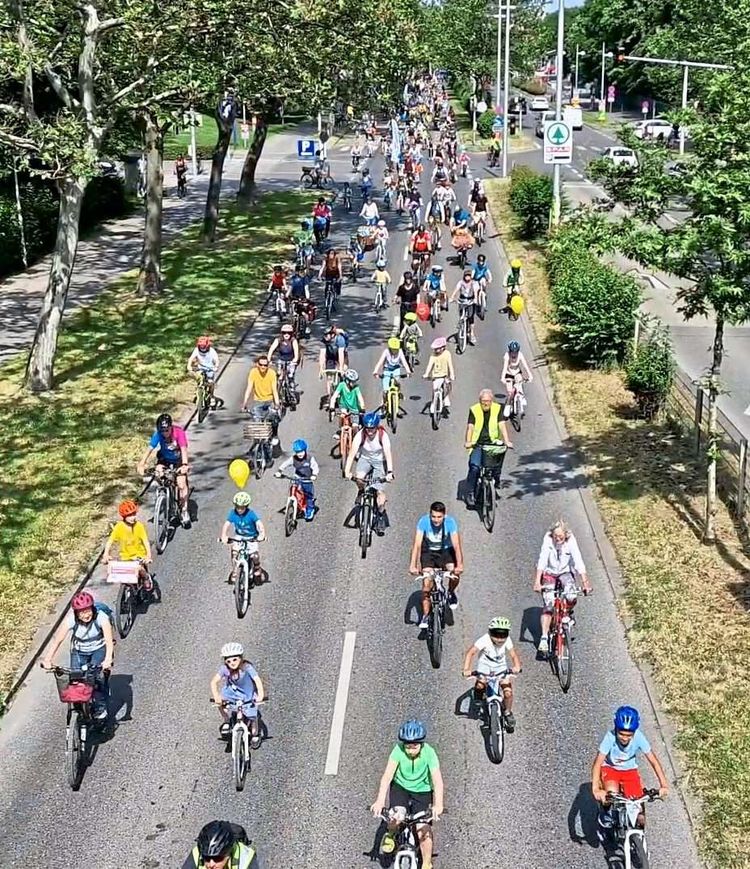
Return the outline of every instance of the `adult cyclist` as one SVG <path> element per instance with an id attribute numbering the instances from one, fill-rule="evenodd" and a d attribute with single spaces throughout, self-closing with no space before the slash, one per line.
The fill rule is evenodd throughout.
<path id="1" fill-rule="evenodd" d="M 390 437 L 381 424 L 381 418 L 378 412 L 364 413 L 362 420 L 362 428 L 355 436 L 346 462 L 345 475 L 347 479 L 355 479 L 360 493 L 364 490 L 366 479 L 372 477 L 372 486 L 376 492 L 377 513 L 375 519 L 375 530 L 379 535 L 383 534 L 387 523 L 386 508 L 387 500 L 384 489 L 384 482 L 390 482 L 393 478 L 393 462 Z M 357 466 L 353 471 L 354 460 Z"/>
<path id="2" fill-rule="evenodd" d="M 292 391 L 296 391 L 294 376 L 301 357 L 299 341 L 295 335 L 292 325 L 284 324 L 281 328 L 279 335 L 275 337 L 268 350 L 268 359 L 272 364 L 274 353 L 278 351 L 277 374 L 280 380 L 285 373 Z"/>
<path id="3" fill-rule="evenodd" d="M 326 398 L 330 399 L 332 392 L 332 384 L 337 372 L 339 377 L 347 370 L 347 354 L 348 344 L 345 330 L 336 328 L 335 324 L 330 324 L 325 331 L 319 355 L 319 377 L 326 380 Z"/>
<path id="4" fill-rule="evenodd" d="M 226 821 L 215 820 L 206 824 L 200 831 L 195 845 L 183 864 L 181 869 L 262 869 L 256 849 L 248 838 L 244 828 Z"/>
<path id="5" fill-rule="evenodd" d="M 217 352 L 212 346 L 211 339 L 207 336 L 201 336 L 197 339 L 196 344 L 187 361 L 187 373 L 199 379 L 205 377 L 208 388 L 211 406 L 215 405 L 214 389 L 219 367 L 219 360 Z"/>
<path id="6" fill-rule="evenodd" d="M 425 295 L 427 304 L 431 307 L 433 299 L 438 296 L 440 308 L 444 310 L 447 308 L 447 292 L 445 284 L 444 271 L 442 265 L 433 265 L 431 270 L 424 280 L 422 287 L 422 291 Z M 438 313 L 438 321 L 441 317 Z"/>

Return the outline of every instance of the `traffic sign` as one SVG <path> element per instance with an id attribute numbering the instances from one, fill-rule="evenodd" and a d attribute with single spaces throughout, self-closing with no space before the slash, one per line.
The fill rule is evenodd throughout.
<path id="1" fill-rule="evenodd" d="M 613 103 L 615 99 L 615 85 L 609 85 L 607 93 L 607 100 L 609 103 Z"/>
<path id="2" fill-rule="evenodd" d="M 241 138 L 245 141 L 249 140 L 250 134 L 250 125 L 244 122 L 241 125 Z"/>
<path id="3" fill-rule="evenodd" d="M 649 102 L 648 100 L 644 100 L 641 105 L 641 111 L 644 116 L 648 115 L 649 107 Z"/>
<path id="4" fill-rule="evenodd" d="M 544 164 L 568 164 L 572 162 L 572 133 L 571 126 L 563 120 L 544 121 Z"/>
<path id="5" fill-rule="evenodd" d="M 299 159 L 314 159 L 316 150 L 317 150 L 315 139 L 301 139 L 297 141 L 297 151 Z"/>
<path id="6" fill-rule="evenodd" d="M 492 132 L 501 132 L 504 127 L 504 119 L 497 115 L 494 119 L 492 126 Z"/>

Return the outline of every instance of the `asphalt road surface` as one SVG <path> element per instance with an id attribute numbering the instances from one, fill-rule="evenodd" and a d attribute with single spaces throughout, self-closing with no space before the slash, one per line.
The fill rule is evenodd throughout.
<path id="1" fill-rule="evenodd" d="M 437 867 L 603 867 L 588 781 L 592 757 L 618 703 L 640 707 L 647 733 L 661 757 L 665 751 L 638 670 L 630 658 L 612 590 L 602 568 L 579 490 L 585 481 L 561 443 L 539 367 L 528 389 L 529 412 L 504 469 L 505 487 L 492 535 L 456 497 L 467 472 L 463 438 L 468 409 L 484 385 L 500 393 L 501 352 L 509 339 L 518 338 L 529 355 L 525 322 L 511 323 L 497 313 L 504 260 L 494 241 L 485 246 L 495 279 L 488 320 L 478 324 L 478 344 L 456 358 L 457 382 L 452 415 L 435 433 L 423 412 L 431 388 L 421 377 L 432 330 L 426 326 L 422 365 L 404 387 L 406 413 L 394 438 L 396 480 L 388 486 L 390 527 L 362 560 L 357 549 L 357 532 L 343 527 L 356 493 L 330 456 L 333 428 L 317 407 L 322 390 L 315 363 L 323 324 L 316 322 L 299 380 L 304 393 L 300 408 L 281 422 L 282 446 L 303 435 L 321 464 L 318 516 L 285 540 L 281 513 L 287 484 L 270 476 L 248 486 L 270 535 L 261 552 L 272 581 L 254 592 L 249 614 L 239 622 L 227 583 L 228 553 L 216 540 L 235 489 L 226 472 L 229 461 L 243 453 L 240 401 L 250 360 L 270 343 L 275 326 L 266 318 L 258 324 L 218 385 L 227 407 L 190 431 L 196 520 L 189 532 L 180 529 L 155 567 L 164 600 L 138 619 L 129 637 L 118 645 L 112 687 L 117 726 L 113 738 L 100 746 L 78 793 L 71 793 L 64 777 L 64 713 L 50 676 L 35 670 L 0 731 L 2 866 L 92 867 L 99 869 L 153 869 L 179 866 L 201 825 L 218 815 L 245 825 L 269 867 L 368 867 L 378 825 L 367 812 L 402 719 L 423 717 L 441 760 L 446 787 L 446 814 L 436 828 Z M 596 593 L 579 604 L 573 687 L 566 696 L 535 651 L 540 600 L 531 590 L 533 568 L 543 534 L 558 516 L 565 516 L 577 533 Z M 434 499 L 445 499 L 464 536 L 466 566 L 455 623 L 447 628 L 443 667 L 434 671 L 416 627 L 417 582 L 407 574 L 414 524 Z M 515 682 L 517 726 L 500 767 L 489 762 L 478 722 L 456 713 L 470 683 L 460 675 L 463 653 L 497 613 L 510 616 L 525 671 Z M 219 715 L 209 704 L 208 682 L 219 665 L 219 648 L 227 640 L 241 640 L 266 683 L 271 698 L 263 712 L 269 736 L 255 754 L 244 793 L 234 792 L 229 758 L 218 738 Z M 341 321 L 351 334 L 351 363 L 362 374 L 368 406 L 377 404 L 379 386 L 370 375 L 388 333 L 391 313 L 374 314 L 369 284 L 345 284 Z M 670 799 L 649 809 L 649 830 L 655 866 L 699 866 L 682 801 L 673 790 Z M 340 752 L 329 751 L 334 704 L 347 634 L 354 645 Z M 407 237 L 401 220 L 391 213 L 390 269 L 393 276 L 402 268 Z M 333 234 L 341 241 L 357 222 L 336 208 Z M 452 333 L 456 316 L 453 308 L 437 334 Z M 448 281 L 454 287 L 459 268 L 447 265 Z"/>

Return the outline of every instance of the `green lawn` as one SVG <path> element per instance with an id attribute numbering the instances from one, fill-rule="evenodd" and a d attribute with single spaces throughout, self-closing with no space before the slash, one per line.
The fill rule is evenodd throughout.
<path id="1" fill-rule="evenodd" d="M 212 152 L 217 140 L 217 127 L 214 118 L 208 115 L 201 115 L 202 124 L 196 127 L 196 145 L 200 153 L 208 155 Z M 178 132 L 173 132 L 165 137 L 164 149 L 168 159 L 172 159 L 181 152 L 188 155 L 191 141 L 191 131 L 188 127 Z M 308 119 L 308 115 L 298 114 L 285 115 L 285 122 L 268 125 L 268 137 L 273 136 L 291 129 L 296 125 Z"/>
<path id="2" fill-rule="evenodd" d="M 0 689 L 7 686 L 39 622 L 78 575 L 102 541 L 119 497 L 135 495 L 140 486 L 133 469 L 157 414 L 166 409 L 180 414 L 193 392 L 183 369 L 196 335 L 211 334 L 227 349 L 263 292 L 270 265 L 290 250 L 287 241 L 311 195 L 276 192 L 251 211 L 223 210 L 219 243 L 208 249 L 196 245 L 194 227 L 187 230 L 164 257 L 167 288 L 160 297 L 145 299 L 134 294 L 134 275 L 117 281 L 89 307 L 66 319 L 58 350 L 55 393 L 34 398 L 20 391 L 24 359 L 14 360 L 0 368 Z"/>

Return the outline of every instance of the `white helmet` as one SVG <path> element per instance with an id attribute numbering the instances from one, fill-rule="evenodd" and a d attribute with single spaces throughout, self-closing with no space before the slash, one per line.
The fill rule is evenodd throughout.
<path id="1" fill-rule="evenodd" d="M 242 657 L 244 654 L 244 648 L 242 644 L 237 642 L 229 642 L 224 645 L 221 650 L 221 657 L 224 659 L 237 656 Z"/>

